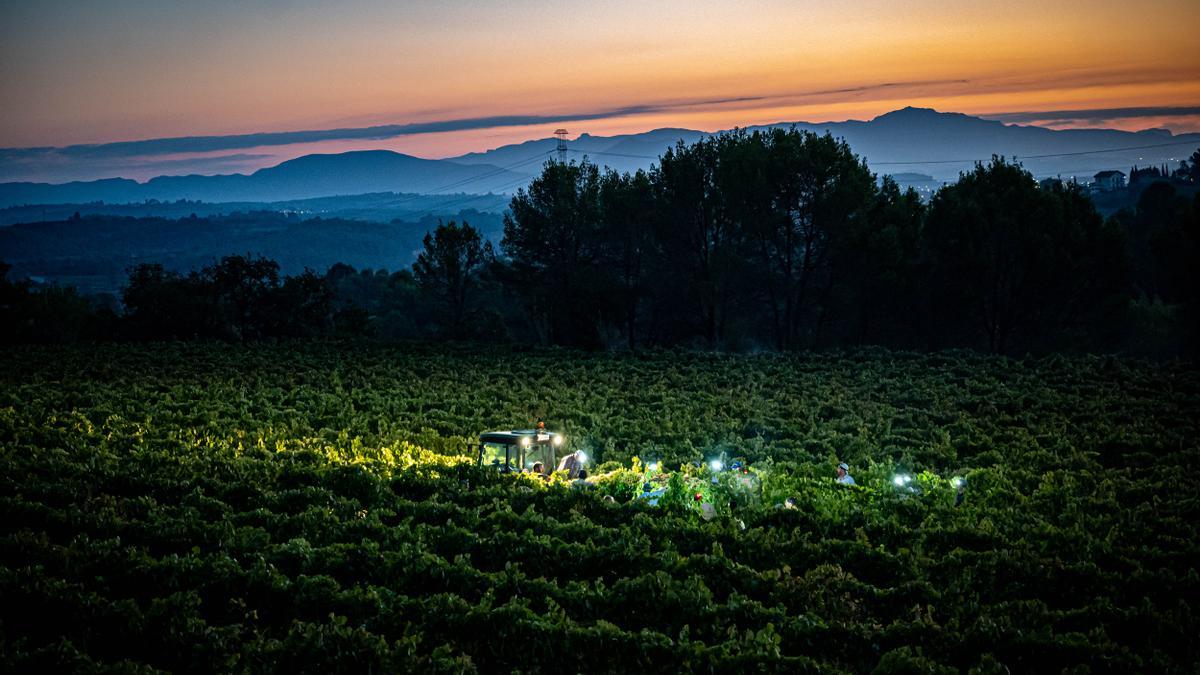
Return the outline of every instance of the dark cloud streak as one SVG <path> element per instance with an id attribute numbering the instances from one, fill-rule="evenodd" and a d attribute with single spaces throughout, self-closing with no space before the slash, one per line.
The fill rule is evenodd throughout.
<path id="1" fill-rule="evenodd" d="M 755 100 L 751 96 L 679 103 L 633 105 L 599 111 L 570 113 L 554 115 L 503 115 L 351 128 L 254 133 L 237 135 L 180 137 L 69 146 L 64 147 L 10 148 L 0 149 L 0 161 L 16 161 L 53 155 L 82 160 L 90 160 L 188 153 L 198 153 L 343 140 L 377 140 L 410 135 L 602 119 L 658 112 L 677 108 Z"/>
<path id="2" fill-rule="evenodd" d="M 800 98 L 863 93 L 902 87 L 966 83 L 968 80 L 933 80 L 929 81 L 892 82 L 826 90 L 655 102 L 590 111 L 580 111 L 556 114 L 500 115 L 357 127 L 213 136 L 191 136 L 56 147 L 0 148 L 0 163 L 17 163 L 67 159 L 87 162 L 190 153 L 203 153 L 343 140 L 378 140 L 411 135 L 618 118 L 700 107 L 787 100 Z"/>
<path id="3" fill-rule="evenodd" d="M 942 80 L 933 80 L 898 82 L 892 82 L 861 86 L 808 92 L 791 95 L 795 96 L 823 96 L 839 94 L 859 94 L 873 91 L 904 87 L 956 84 L 966 84 L 972 81 L 968 79 L 944 79 Z"/>
<path id="4" fill-rule="evenodd" d="M 3 151 L 0 151 L 0 182 L 16 181 L 57 182 L 72 180 L 93 180 L 97 178 L 134 174 L 218 173 L 243 171 L 249 168 L 256 168 L 262 161 L 273 159 L 274 155 L 241 153 L 174 159 L 167 159 L 139 157 L 117 157 L 81 161 L 77 159 L 51 155 L 4 161 Z"/>
<path id="5" fill-rule="evenodd" d="M 1162 117 L 1176 117 L 1200 115 L 1200 106 L 1154 106 L 1146 107 L 1037 111 L 1027 111 L 979 115 L 981 117 L 998 121 L 1015 123 L 1084 121 L 1093 122 L 1103 122 L 1116 119 L 1153 118 Z"/>

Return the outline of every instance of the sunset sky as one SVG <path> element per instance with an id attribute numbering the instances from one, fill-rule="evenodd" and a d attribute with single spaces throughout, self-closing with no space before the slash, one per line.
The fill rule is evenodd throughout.
<path id="1" fill-rule="evenodd" d="M 709 130 L 780 121 L 866 119 L 907 104 L 1050 126 L 1165 127 L 1177 132 L 1200 130 L 1200 20 L 1194 0 L 1010 2 L 899 0 L 860 2 L 681 2 L 480 0 L 471 2 L 248 0 L 78 2 L 9 0 L 0 9 L 0 148 L 59 146 L 160 138 L 411 125 L 379 139 L 335 134 L 315 142 L 272 141 L 264 151 L 241 143 L 170 156 L 170 161 L 205 158 L 217 171 L 319 149 L 382 147 L 437 158 L 548 135 L 557 126 L 600 135 L 670 126 Z"/>

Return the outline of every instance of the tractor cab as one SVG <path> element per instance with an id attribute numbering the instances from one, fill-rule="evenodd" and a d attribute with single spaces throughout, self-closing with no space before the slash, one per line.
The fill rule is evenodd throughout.
<path id="1" fill-rule="evenodd" d="M 493 466 L 503 473 L 513 473 L 529 470 L 536 462 L 542 462 L 547 473 L 554 470 L 556 459 L 556 450 L 562 446 L 563 435 L 539 429 L 527 429 L 525 430 L 496 431 L 480 434 L 477 448 L 479 466 Z"/>

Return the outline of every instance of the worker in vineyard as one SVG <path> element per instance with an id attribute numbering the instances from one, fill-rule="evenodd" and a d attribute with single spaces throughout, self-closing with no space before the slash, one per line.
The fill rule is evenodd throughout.
<path id="1" fill-rule="evenodd" d="M 540 461 L 533 463 L 531 469 L 531 473 L 540 478 L 544 479 L 547 477 L 545 473 L 544 467 L 544 463 Z"/>
<path id="2" fill-rule="evenodd" d="M 592 488 L 592 484 L 587 481 L 588 473 L 586 470 L 581 468 L 578 472 L 577 478 L 571 482 L 572 488 L 582 490 Z"/>
<path id="3" fill-rule="evenodd" d="M 564 456 L 557 467 L 557 471 L 566 471 L 568 480 L 577 478 L 583 469 L 584 463 L 582 451 L 577 451 Z"/>
<path id="4" fill-rule="evenodd" d="M 848 473 L 849 467 L 847 463 L 843 462 L 838 464 L 836 482 L 840 484 L 849 485 L 856 485 L 855 481 L 852 476 Z"/>

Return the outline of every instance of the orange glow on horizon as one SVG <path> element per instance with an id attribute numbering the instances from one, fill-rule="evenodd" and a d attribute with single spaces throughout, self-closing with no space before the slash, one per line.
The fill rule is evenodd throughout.
<path id="1" fill-rule="evenodd" d="M 260 7 L 152 6 L 121 0 L 58 11 L 54 4 L 18 1 L 0 11 L 0 83 L 7 109 L 0 121 L 0 147 L 58 146 L 153 138 L 353 127 L 506 115 L 582 114 L 644 105 L 637 113 L 387 138 L 275 146 L 260 150 L 274 160 L 310 152 L 382 147 L 426 157 L 444 157 L 549 135 L 556 126 L 601 136 L 663 127 L 687 127 L 706 131 L 785 121 L 815 122 L 866 119 L 908 105 L 973 114 L 1200 105 L 1200 51 L 1194 50 L 1195 4 L 1189 0 L 1159 0 L 1135 5 L 1114 0 L 1068 0 L 1050 5 L 1024 0 L 997 5 L 939 0 L 868 0 L 851 3 L 774 0 L 734 3 L 704 0 L 645 3 L 569 0 L 551 9 L 530 0 L 458 4 L 359 0 L 353 7 L 265 3 Z M 1167 123 L 1175 131 L 1200 131 L 1200 115 L 1146 115 L 1102 121 L 1106 127 L 1135 130 Z M 1048 126 L 1097 126 L 1096 120 L 1050 120 Z"/>

